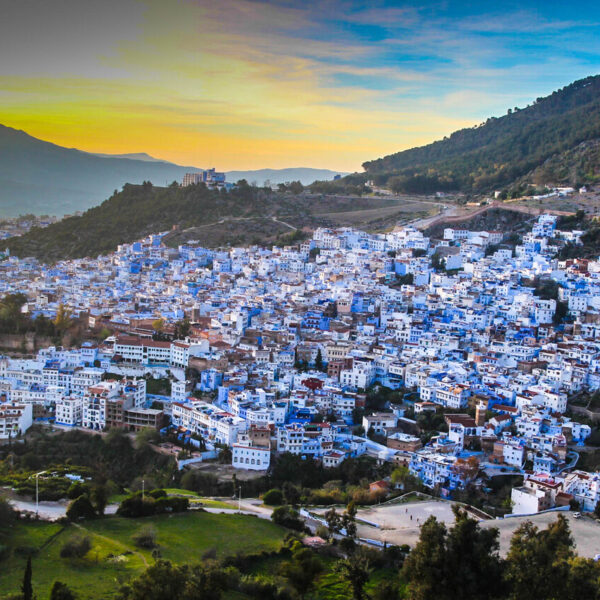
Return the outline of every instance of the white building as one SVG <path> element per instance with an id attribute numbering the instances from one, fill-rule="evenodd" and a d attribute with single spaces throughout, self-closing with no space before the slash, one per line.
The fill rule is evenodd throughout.
<path id="1" fill-rule="evenodd" d="M 33 420 L 32 404 L 1 403 L 0 406 L 0 439 L 5 439 L 14 438 L 25 433 L 32 424 Z"/>

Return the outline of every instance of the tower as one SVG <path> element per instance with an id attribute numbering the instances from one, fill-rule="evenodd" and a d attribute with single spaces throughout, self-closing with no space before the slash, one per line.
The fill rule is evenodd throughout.
<path id="1" fill-rule="evenodd" d="M 482 427 L 485 425 L 486 417 L 486 413 L 488 406 L 488 402 L 485 400 L 480 400 L 476 407 L 476 414 L 475 419 L 477 427 Z"/>

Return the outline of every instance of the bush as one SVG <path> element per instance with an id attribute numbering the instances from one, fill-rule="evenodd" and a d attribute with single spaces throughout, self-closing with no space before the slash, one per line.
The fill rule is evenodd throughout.
<path id="1" fill-rule="evenodd" d="M 0 530 L 10 525 L 16 518 L 16 514 L 12 505 L 6 498 L 0 497 Z"/>
<path id="2" fill-rule="evenodd" d="M 304 531 L 306 528 L 303 521 L 300 517 L 298 511 L 287 505 L 276 508 L 273 512 L 271 518 L 273 522 L 284 527 L 298 531 Z"/>
<path id="3" fill-rule="evenodd" d="M 74 535 L 65 542 L 60 551 L 61 558 L 83 558 L 90 550 L 92 546 L 91 540 L 89 536 L 79 535 Z"/>
<path id="4" fill-rule="evenodd" d="M 72 521 L 80 519 L 90 519 L 95 517 L 96 515 L 94 508 L 91 503 L 88 496 L 82 495 L 71 502 L 66 512 L 66 516 Z"/>
<path id="5" fill-rule="evenodd" d="M 74 481 L 70 486 L 67 492 L 67 497 L 72 500 L 78 498 L 83 495 L 87 495 L 89 493 L 89 489 L 87 485 L 79 481 Z"/>
<path id="6" fill-rule="evenodd" d="M 148 492 L 148 495 L 155 499 L 164 498 L 162 497 L 167 497 L 167 492 L 163 489 L 155 489 Z"/>
<path id="7" fill-rule="evenodd" d="M 154 527 L 150 525 L 144 525 L 132 536 L 132 540 L 133 540 L 136 546 L 147 549 L 154 549 L 157 545 L 157 533 Z"/>
<path id="8" fill-rule="evenodd" d="M 76 596 L 67 585 L 60 581 L 55 581 L 51 590 L 50 600 L 76 600 Z"/>
<path id="9" fill-rule="evenodd" d="M 129 518 L 134 518 L 170 512 L 185 512 L 189 507 L 189 499 L 185 497 L 168 497 L 160 493 L 164 490 L 157 490 L 157 499 L 149 495 L 142 497 L 141 493 L 137 493 L 124 499 L 121 503 L 117 511 L 117 515 Z"/>
<path id="10" fill-rule="evenodd" d="M 263 503 L 269 505 L 274 506 L 278 506 L 282 504 L 284 499 L 282 491 L 276 488 L 273 488 L 265 493 L 263 496 Z"/>

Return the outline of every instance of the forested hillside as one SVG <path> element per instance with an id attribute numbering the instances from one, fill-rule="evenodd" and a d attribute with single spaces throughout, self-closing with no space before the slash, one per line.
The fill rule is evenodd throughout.
<path id="1" fill-rule="evenodd" d="M 115 250 L 118 244 L 133 241 L 151 233 L 171 230 L 174 226 L 180 230 L 199 226 L 218 227 L 221 219 L 234 220 L 244 218 L 268 218 L 272 232 L 278 230 L 269 218 L 286 203 L 265 190 L 242 184 L 230 193 L 208 190 L 203 184 L 184 187 L 173 185 L 167 188 L 154 186 L 147 182 L 141 185 L 126 184 L 123 189 L 98 206 L 90 209 L 81 216 L 68 218 L 46 228 L 34 228 L 26 235 L 8 240 L 7 245 L 12 253 L 21 256 L 34 256 L 44 261 L 51 262 L 65 258 L 75 258 L 93 256 Z M 287 211 L 292 212 L 298 208 L 298 203 L 290 202 Z M 245 229 L 252 231 L 247 223 Z"/>
<path id="2" fill-rule="evenodd" d="M 557 183 L 591 183 L 600 180 L 600 161 L 596 143 L 600 138 L 600 76 L 593 76 L 576 82 L 544 98 L 539 98 L 525 109 L 509 109 L 508 114 L 500 118 L 492 117 L 479 126 L 458 131 L 440 141 L 364 163 L 364 180 L 373 179 L 379 185 L 387 184 L 397 192 L 424 192 L 457 190 L 483 192 L 508 186 L 523 176 L 531 176 L 536 184 Z"/>

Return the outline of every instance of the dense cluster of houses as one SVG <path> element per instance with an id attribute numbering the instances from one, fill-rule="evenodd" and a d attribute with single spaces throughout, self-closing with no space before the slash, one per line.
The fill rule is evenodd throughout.
<path id="1" fill-rule="evenodd" d="M 160 234 L 119 248 L 115 253 L 97 258 L 65 261 L 49 267 L 30 259 L 10 258 L 0 263 L 0 294 L 21 291 L 28 297 L 23 310 L 53 318 L 61 304 L 94 329 L 113 333 L 101 344 L 66 350 L 46 347 L 32 359 L 0 359 L 0 408 L 13 407 L 6 417 L 0 411 L 0 433 L 25 431 L 32 418 L 51 418 L 60 424 L 101 430 L 110 426 L 161 427 L 168 418 L 173 427 L 231 447 L 236 468 L 265 470 L 273 452 L 288 452 L 321 460 L 327 468 L 364 453 L 405 466 L 427 486 L 451 490 L 465 485 L 475 474 L 463 465 L 473 456 L 485 470 L 509 469 L 528 474 L 517 503 L 545 506 L 553 494 L 538 492 L 539 482 L 561 482 L 559 499 L 598 494 L 598 484 L 585 486 L 573 466 L 569 446 L 584 443 L 592 428 L 565 416 L 570 395 L 600 389 L 600 261 L 556 259 L 557 250 L 564 241 L 577 244 L 582 232 L 557 230 L 555 216 L 543 214 L 514 250 L 499 247 L 503 233 L 446 228 L 440 240 L 429 239 L 410 225 L 386 234 L 369 234 L 349 228 L 316 230 L 312 238 L 294 247 L 208 249 L 192 242 L 174 249 L 164 245 Z M 363 414 L 368 390 L 375 384 L 402 391 L 404 399 L 380 412 Z M 420 413 L 436 412 L 445 414 L 446 430 L 422 445 L 418 422 Z M 146 397 L 145 378 L 170 377 L 171 396 Z M 532 282 L 546 278 L 558 283 L 557 297 L 539 296 Z M 571 317 L 565 325 L 554 318 L 560 302 Z M 183 335 L 176 328 L 184 317 L 190 320 Z M 355 424 L 363 424 L 364 434 L 356 435 Z M 11 426 L 1 425 L 10 412 Z"/>

